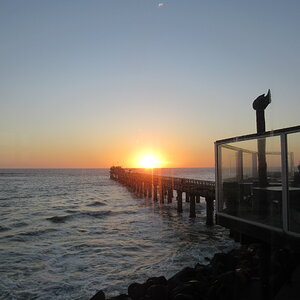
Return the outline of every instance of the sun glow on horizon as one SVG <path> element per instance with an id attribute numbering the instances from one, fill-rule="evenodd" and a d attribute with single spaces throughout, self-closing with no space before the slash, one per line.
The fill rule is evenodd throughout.
<path id="1" fill-rule="evenodd" d="M 159 167 L 161 163 L 160 161 L 155 155 L 151 154 L 141 155 L 139 162 L 140 167 L 145 168 L 154 168 Z"/>

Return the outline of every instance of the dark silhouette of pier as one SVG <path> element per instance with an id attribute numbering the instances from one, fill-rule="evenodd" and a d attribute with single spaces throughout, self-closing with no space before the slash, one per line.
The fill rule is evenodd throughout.
<path id="1" fill-rule="evenodd" d="M 160 203 L 171 203 L 174 198 L 174 191 L 176 191 L 177 210 L 180 214 L 183 211 L 182 206 L 183 198 L 183 194 L 185 194 L 185 201 L 189 203 L 190 211 L 190 217 L 196 217 L 196 203 L 200 203 L 200 197 L 204 197 L 206 202 L 206 225 L 214 225 L 214 210 L 215 188 L 215 181 L 210 181 L 200 180 L 157 175 L 138 172 L 135 170 L 125 169 L 118 166 L 114 166 L 110 168 L 110 179 L 115 180 L 126 186 L 130 191 L 139 195 L 139 196 L 151 198 L 155 201 L 160 201 Z"/>

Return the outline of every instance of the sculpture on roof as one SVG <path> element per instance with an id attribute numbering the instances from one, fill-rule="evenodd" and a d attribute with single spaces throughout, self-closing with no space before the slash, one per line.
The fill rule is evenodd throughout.
<path id="1" fill-rule="evenodd" d="M 259 96 L 254 100 L 253 105 L 253 109 L 256 110 L 256 118 L 257 132 L 258 134 L 262 134 L 266 132 L 265 125 L 265 116 L 264 112 L 266 108 L 271 102 L 271 93 L 269 88 L 267 95 L 263 94 Z M 260 187 L 264 187 L 268 185 L 267 173 L 266 152 L 266 142 L 265 138 L 261 138 L 259 139 L 258 140 L 258 165 L 259 185 Z"/>
<path id="2" fill-rule="evenodd" d="M 265 120 L 264 111 L 266 108 L 271 102 L 271 93 L 269 88 L 267 95 L 263 94 L 259 96 L 254 100 L 253 105 L 253 109 L 256 110 L 256 117 L 257 133 L 264 133 L 265 131 Z"/>

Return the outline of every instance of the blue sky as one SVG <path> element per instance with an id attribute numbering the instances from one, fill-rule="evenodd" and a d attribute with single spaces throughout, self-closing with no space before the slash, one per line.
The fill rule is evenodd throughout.
<path id="1" fill-rule="evenodd" d="M 127 164 L 125 154 L 132 155 L 132 146 L 125 146 L 126 142 L 133 146 L 160 149 L 168 156 L 177 147 L 182 147 L 178 165 L 199 166 L 206 164 L 199 158 L 209 152 L 211 162 L 213 158 L 213 142 L 218 139 L 255 132 L 255 113 L 252 109 L 252 101 L 270 88 L 272 93 L 272 102 L 267 111 L 267 129 L 299 125 L 300 25 L 300 1 L 220 1 L 180 0 L 158 1 L 147 0 L 49 1 L 0 1 L 0 122 L 1 152 L 0 167 L 61 166 L 72 166 L 72 161 L 85 161 L 75 166 L 92 166 L 97 152 L 98 157 L 95 166 L 108 166 L 117 160 L 117 150 L 125 148 L 120 160 Z M 72 157 L 66 165 L 63 157 Z M 173 166 L 177 165 L 176 158 L 172 158 Z"/>

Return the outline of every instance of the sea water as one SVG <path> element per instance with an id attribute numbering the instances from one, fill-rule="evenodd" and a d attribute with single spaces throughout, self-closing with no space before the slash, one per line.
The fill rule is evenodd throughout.
<path id="1" fill-rule="evenodd" d="M 127 292 L 127 286 L 134 281 L 141 282 L 152 276 L 164 276 L 168 278 L 185 266 L 193 266 L 197 263 L 207 263 L 214 253 L 231 249 L 234 244 L 228 237 L 228 232 L 219 226 L 209 227 L 205 226 L 205 203 L 197 204 L 197 218 L 189 218 L 187 203 L 183 203 L 183 214 L 177 214 L 175 199 L 172 204 L 163 204 L 155 203 L 150 199 L 139 198 L 117 182 L 109 180 L 109 169 L 0 169 L 0 299 L 89 299 L 101 288 L 109 296 Z M 214 169 L 164 169 L 160 174 L 197 179 L 214 180 Z"/>

